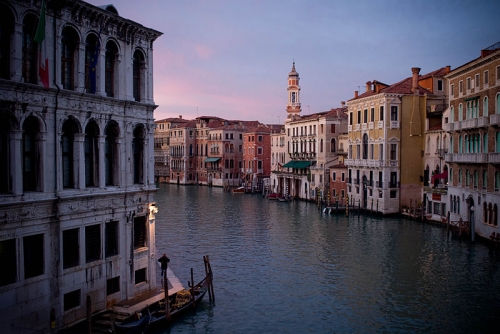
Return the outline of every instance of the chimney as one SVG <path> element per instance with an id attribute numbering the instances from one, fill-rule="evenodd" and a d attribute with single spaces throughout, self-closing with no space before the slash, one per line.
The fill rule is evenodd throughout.
<path id="1" fill-rule="evenodd" d="M 412 89 L 411 89 L 413 93 L 418 94 L 418 90 L 419 84 L 418 85 L 419 73 L 421 69 L 422 68 L 414 67 L 412 69 L 411 67 L 412 73 Z"/>
<path id="2" fill-rule="evenodd" d="M 449 65 L 447 66 L 446 67 L 446 74 L 450 73 L 451 69 L 451 66 Z"/>
<path id="3" fill-rule="evenodd" d="M 354 91 L 354 98 L 358 98 L 358 91 Z"/>
<path id="4" fill-rule="evenodd" d="M 341 101 L 341 105 L 343 109 L 345 106 L 345 101 Z"/>
<path id="5" fill-rule="evenodd" d="M 179 115 L 179 119 L 182 119 L 182 115 Z"/>
<path id="6" fill-rule="evenodd" d="M 367 83 L 366 81 L 366 92 L 370 92 L 372 89 L 372 84 L 369 80 Z"/>

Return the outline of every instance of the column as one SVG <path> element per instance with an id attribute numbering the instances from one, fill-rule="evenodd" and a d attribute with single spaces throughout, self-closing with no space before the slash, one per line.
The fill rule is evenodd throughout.
<path id="1" fill-rule="evenodd" d="M 100 189 L 105 188 L 105 181 L 106 177 L 105 172 L 105 136 L 104 135 L 98 137 L 98 147 L 99 153 L 98 151 L 99 157 L 98 155 L 99 163 L 98 171 L 99 175 L 98 177 L 99 181 L 99 185 Z"/>
<path id="2" fill-rule="evenodd" d="M 77 181 L 76 188 L 79 189 L 85 189 L 85 165 L 84 142 L 84 133 L 76 133 L 74 136 L 75 153 L 74 160 L 75 181 Z"/>
<path id="3" fill-rule="evenodd" d="M 11 80 L 17 82 L 21 82 L 23 73 L 22 72 L 22 45 L 23 27 L 23 23 L 15 23 L 14 26 L 13 40 L 11 43 L 11 66 L 10 70 L 12 74 L 11 76 Z"/>

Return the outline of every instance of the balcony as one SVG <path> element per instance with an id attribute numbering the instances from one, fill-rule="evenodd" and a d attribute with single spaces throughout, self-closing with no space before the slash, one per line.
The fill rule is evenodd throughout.
<path id="1" fill-rule="evenodd" d="M 450 154 L 445 154 L 445 162 L 464 163 L 488 163 L 489 161 L 488 154 L 484 153 L 454 153 Z"/>
<path id="2" fill-rule="evenodd" d="M 490 115 L 490 125 L 496 126 L 500 125 L 500 114 L 492 114 L 494 115 Z"/>
<path id="3" fill-rule="evenodd" d="M 439 158 L 444 158 L 445 154 L 447 153 L 448 149 L 437 149 L 436 154 Z"/>
<path id="4" fill-rule="evenodd" d="M 454 130 L 454 124 L 456 123 L 448 123 L 444 124 L 444 131 L 449 132 L 455 131 Z"/>
<path id="5" fill-rule="evenodd" d="M 400 186 L 400 182 L 389 182 L 388 184 L 388 188 L 399 188 Z"/>
<path id="6" fill-rule="evenodd" d="M 447 193 L 447 189 L 448 189 L 447 185 L 443 184 L 438 184 L 438 186 L 436 187 L 424 186 L 424 191 L 425 193 L 434 194 L 439 194 L 446 195 Z"/>
<path id="7" fill-rule="evenodd" d="M 500 153 L 489 153 L 488 156 L 488 162 L 494 164 L 500 164 Z"/>
<path id="8" fill-rule="evenodd" d="M 352 125 L 348 125 L 348 132 L 351 132 L 352 130 Z"/>
<path id="9" fill-rule="evenodd" d="M 393 129 L 398 129 L 400 126 L 400 122 L 398 121 L 392 121 L 391 119 L 390 124 L 390 128 Z"/>
<path id="10" fill-rule="evenodd" d="M 383 182 L 381 181 L 376 181 L 376 188 L 382 188 L 383 186 Z"/>
<path id="11" fill-rule="evenodd" d="M 384 126 L 384 122 L 382 121 L 378 121 L 377 127 L 380 129 L 382 129 Z"/>
<path id="12" fill-rule="evenodd" d="M 461 129 L 466 129 L 477 128 L 478 126 L 478 119 L 476 118 L 472 118 L 470 119 L 466 119 L 468 120 L 461 121 Z"/>
<path id="13" fill-rule="evenodd" d="M 360 124 L 355 124 L 354 129 L 356 131 L 360 130 Z"/>
<path id="14" fill-rule="evenodd" d="M 373 130 L 374 128 L 374 122 L 370 122 L 369 124 L 368 122 L 368 128 L 369 130 Z"/>
<path id="15" fill-rule="evenodd" d="M 489 119 L 486 115 L 485 117 L 480 117 L 479 116 L 478 121 L 477 123 L 478 127 L 485 127 L 489 126 Z"/>
<path id="16" fill-rule="evenodd" d="M 364 123 L 362 125 L 362 130 L 367 130 L 367 125 L 368 124 Z"/>

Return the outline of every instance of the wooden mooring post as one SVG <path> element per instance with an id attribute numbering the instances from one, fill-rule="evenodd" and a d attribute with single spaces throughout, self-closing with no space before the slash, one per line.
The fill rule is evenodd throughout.
<path id="1" fill-rule="evenodd" d="M 204 259 L 205 271 L 207 279 L 208 289 L 209 298 L 210 302 L 215 302 L 215 299 L 213 285 L 213 275 L 211 267 L 209 260 L 209 257 L 210 256 L 206 255 L 202 258 Z"/>

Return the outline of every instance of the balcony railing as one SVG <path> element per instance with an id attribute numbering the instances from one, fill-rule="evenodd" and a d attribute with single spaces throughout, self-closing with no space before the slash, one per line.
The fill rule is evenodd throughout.
<path id="1" fill-rule="evenodd" d="M 400 122 L 398 121 L 392 121 L 391 119 L 390 124 L 390 128 L 399 128 L 400 124 L 399 126 Z"/>
<path id="2" fill-rule="evenodd" d="M 354 129 L 355 131 L 360 129 L 360 124 L 355 124 Z"/>
<path id="3" fill-rule="evenodd" d="M 384 121 L 378 121 L 378 125 L 377 123 L 379 129 L 383 128 L 384 126 Z"/>
<path id="4" fill-rule="evenodd" d="M 444 158 L 445 154 L 447 153 L 448 149 L 437 149 L 436 154 L 438 157 L 443 158 Z"/>
<path id="5" fill-rule="evenodd" d="M 488 156 L 488 162 L 491 163 L 500 164 L 500 153 L 489 153 Z"/>
<path id="6" fill-rule="evenodd" d="M 399 188 L 400 186 L 400 182 L 389 182 L 388 185 L 389 188 Z"/>
<path id="7" fill-rule="evenodd" d="M 500 114 L 492 114 L 494 115 L 490 115 L 490 125 L 500 125 Z"/>
<path id="8" fill-rule="evenodd" d="M 478 121 L 477 123 L 478 127 L 485 127 L 489 126 L 489 118 L 486 116 L 482 117 L 480 117 L 479 116 Z"/>
<path id="9" fill-rule="evenodd" d="M 364 123 L 362 125 L 362 130 L 367 130 L 367 125 L 368 124 Z"/>
<path id="10" fill-rule="evenodd" d="M 489 161 L 489 157 L 487 153 L 452 153 L 448 154 L 445 154 L 445 162 L 466 163 L 488 163 Z"/>
<path id="11" fill-rule="evenodd" d="M 461 129 L 464 129 L 477 128 L 478 124 L 478 120 L 477 118 L 474 118 L 470 119 L 466 119 L 466 120 L 461 122 Z"/>
<path id="12" fill-rule="evenodd" d="M 370 130 L 374 129 L 374 122 L 370 122 L 369 124 L 368 122 L 368 129 L 370 129 Z"/>
<path id="13" fill-rule="evenodd" d="M 454 124 L 456 123 L 447 123 L 445 124 L 444 125 L 444 131 L 449 132 L 454 131 Z"/>

